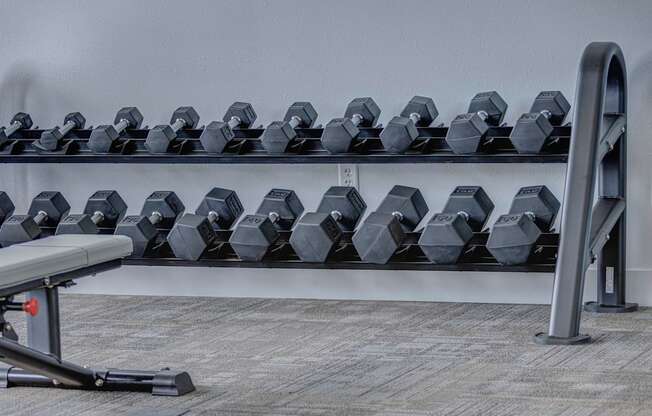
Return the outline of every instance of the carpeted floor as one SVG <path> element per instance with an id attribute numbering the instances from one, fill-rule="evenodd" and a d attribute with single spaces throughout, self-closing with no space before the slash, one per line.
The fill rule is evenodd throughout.
<path id="1" fill-rule="evenodd" d="M 583 330 L 595 336 L 594 344 L 578 347 L 540 347 L 531 341 L 532 334 L 547 327 L 548 306 L 396 302 L 185 298 L 64 295 L 62 299 L 62 324 L 64 357 L 76 363 L 107 367 L 151 369 L 169 366 L 190 371 L 199 390 L 182 398 L 164 398 L 135 393 L 106 393 L 17 388 L 0 391 L 0 408 L 5 415 L 162 415 L 189 410 L 188 415 L 452 415 L 514 416 L 652 415 L 652 309 L 625 315 L 584 315 Z"/>

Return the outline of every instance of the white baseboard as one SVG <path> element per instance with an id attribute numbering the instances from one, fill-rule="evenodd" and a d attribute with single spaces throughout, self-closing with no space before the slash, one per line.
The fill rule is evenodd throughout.
<path id="1" fill-rule="evenodd" d="M 76 293 L 172 296 L 248 297 L 342 299 L 461 302 L 550 304 L 553 274 L 430 272 L 386 271 L 245 269 L 225 268 L 140 267 L 129 266 L 93 277 L 78 280 L 79 284 L 68 291 Z M 627 296 L 629 301 L 652 306 L 652 270 L 633 269 L 628 272 Z M 595 300 L 595 272 L 589 269 L 585 290 L 585 300 Z"/>

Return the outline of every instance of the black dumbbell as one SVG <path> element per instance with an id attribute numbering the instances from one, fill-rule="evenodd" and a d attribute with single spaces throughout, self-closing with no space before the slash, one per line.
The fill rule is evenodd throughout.
<path id="1" fill-rule="evenodd" d="M 228 230 L 243 212 L 243 207 L 235 191 L 215 187 L 207 194 L 193 214 L 185 214 L 177 221 L 167 236 L 167 241 L 177 258 L 189 260 L 198 260 L 209 250 L 214 247 L 217 237 L 216 230 Z"/>
<path id="2" fill-rule="evenodd" d="M 20 113 L 15 114 L 11 121 L 9 126 L 4 128 L 0 129 L 0 145 L 6 143 L 13 134 L 19 130 L 24 129 L 28 129 L 32 127 L 33 123 L 31 118 L 29 114 L 22 112 L 18 112 Z"/>
<path id="3" fill-rule="evenodd" d="M 379 107 L 371 97 L 360 97 L 352 100 L 348 105 L 345 113 L 344 118 L 336 118 L 330 121 L 324 128 L 321 139 L 322 146 L 331 153 L 345 153 L 350 151 L 353 144 L 360 132 L 358 127 L 371 127 L 375 126 L 381 111 Z"/>
<path id="4" fill-rule="evenodd" d="M 222 121 L 214 121 L 210 123 L 205 127 L 200 136 L 200 141 L 205 151 L 209 153 L 222 153 L 234 136 L 233 128 L 250 128 L 256 120 L 257 116 L 251 104 L 243 102 L 234 102 L 228 109 Z"/>
<path id="5" fill-rule="evenodd" d="M 391 121 L 385 127 L 380 134 L 380 138 L 384 148 L 387 152 L 394 153 L 403 153 L 408 150 L 418 135 L 417 127 L 427 127 L 436 119 L 439 114 L 433 99 L 429 97 L 415 96 L 408 103 L 399 116 L 393 117 Z"/>
<path id="6" fill-rule="evenodd" d="M 494 208 L 493 203 L 481 186 L 457 186 L 451 194 L 442 212 L 434 215 L 423 230 L 419 240 L 419 245 L 426 256 L 431 262 L 441 264 L 453 264 L 457 262 L 474 233 L 481 231 Z"/>
<path id="7" fill-rule="evenodd" d="M 90 150 L 96 153 L 109 153 L 122 134 L 127 129 L 139 129 L 143 120 L 143 114 L 135 107 L 122 107 L 117 113 L 114 120 L 114 125 L 101 125 L 93 129 L 89 137 L 88 146 Z"/>
<path id="8" fill-rule="evenodd" d="M 15 207 L 11 199 L 6 192 L 0 191 L 0 224 L 1 224 L 14 213 Z"/>
<path id="9" fill-rule="evenodd" d="M 428 211 L 427 205 L 420 191 L 415 188 L 396 185 L 391 190 L 376 210 L 369 215 L 358 229 L 353 236 L 352 241 L 361 259 L 366 263 L 386 264 L 405 239 L 407 232 L 413 231 L 421 221 Z"/>
<path id="10" fill-rule="evenodd" d="M 43 132 L 35 145 L 43 150 L 52 151 L 57 150 L 62 139 L 73 129 L 83 129 L 85 125 L 86 121 L 85 117 L 79 112 L 73 112 L 66 115 L 64 119 L 64 123 L 61 128 L 57 127 L 47 130 Z"/>
<path id="11" fill-rule="evenodd" d="M 145 142 L 145 146 L 150 153 L 167 153 L 172 144 L 176 140 L 179 129 L 191 129 L 196 128 L 199 121 L 199 115 L 193 107 L 189 106 L 184 106 L 176 109 L 171 118 L 169 125 L 157 125 L 148 132 Z"/>
<path id="12" fill-rule="evenodd" d="M 446 140 L 447 143 L 454 153 L 459 154 L 465 154 L 479 152 L 482 147 L 491 141 L 486 137 L 488 131 L 491 126 L 499 126 L 503 119 L 507 110 L 507 104 L 496 91 L 490 91 L 476 94 L 471 101 L 467 113 L 459 115 L 452 121 L 447 133 Z"/>
<path id="13" fill-rule="evenodd" d="M 142 209 L 140 215 L 128 216 L 124 217 L 118 224 L 115 231 L 115 235 L 122 235 L 129 236 L 133 242 L 133 256 L 141 257 L 150 252 L 153 247 L 158 243 L 157 238 L 159 235 L 159 229 L 169 229 L 184 212 L 185 206 L 175 193 L 171 191 L 155 191 L 146 199 Z"/>
<path id="14" fill-rule="evenodd" d="M 492 229 L 487 244 L 487 249 L 499 263 L 507 265 L 522 264 L 526 263 L 534 247 L 542 232 L 549 232 L 554 222 L 560 207 L 560 203 L 554 195 L 546 186 L 541 185 L 520 188 L 513 200 L 508 214 L 499 216 Z"/>
<path id="15" fill-rule="evenodd" d="M 325 193 L 316 211 L 304 215 L 298 222 L 292 233 L 289 241 L 298 257 L 305 262 L 325 262 L 340 240 L 344 231 L 353 231 L 366 209 L 366 204 L 359 193 L 354 187 L 333 186 Z"/>
<path id="16" fill-rule="evenodd" d="M 87 201 L 83 214 L 76 214 L 67 216 L 59 222 L 55 234 L 99 234 L 99 228 L 115 228 L 118 222 L 120 222 L 126 213 L 127 209 L 127 205 L 116 190 L 101 190 L 94 193 Z"/>
<path id="17" fill-rule="evenodd" d="M 297 137 L 296 128 L 309 128 L 313 126 L 318 116 L 316 111 L 310 102 L 295 102 L 288 108 L 283 121 L 275 121 L 269 124 L 263 133 L 261 139 L 261 143 L 268 153 L 284 153 Z"/>
<path id="18" fill-rule="evenodd" d="M 570 109 L 570 105 L 564 96 L 560 91 L 544 91 L 538 94 L 531 107 L 529 113 L 526 113 L 521 116 L 512 130 L 510 137 L 511 142 L 518 153 L 540 153 L 544 147 L 554 142 L 554 140 L 551 136 L 555 126 L 561 126 Z"/>
<path id="19" fill-rule="evenodd" d="M 247 215 L 238 223 L 229 240 L 231 247 L 241 260 L 248 261 L 261 261 L 267 253 L 269 249 L 279 238 L 279 230 L 289 231 L 304 211 L 303 205 L 294 191 L 282 189 L 272 189 L 264 198 L 256 213 L 252 215 Z"/>
<path id="20" fill-rule="evenodd" d="M 36 239 L 41 235 L 41 227 L 55 227 L 63 217 L 67 215 L 70 209 L 70 205 L 60 192 L 52 191 L 46 191 L 38 194 L 32 201 L 27 215 L 13 215 L 6 220 L 0 228 L 0 245 L 3 247 Z"/>

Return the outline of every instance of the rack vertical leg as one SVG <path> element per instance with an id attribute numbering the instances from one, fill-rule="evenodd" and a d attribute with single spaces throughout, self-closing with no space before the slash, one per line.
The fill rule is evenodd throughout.
<path id="1" fill-rule="evenodd" d="M 596 240 L 607 235 L 601 235 L 603 224 L 593 222 L 593 203 L 596 192 L 596 182 L 599 182 L 598 198 L 615 198 L 626 202 L 626 121 L 621 128 L 619 139 L 615 146 L 611 141 L 603 142 L 603 138 L 612 139 L 612 134 L 604 120 L 615 114 L 627 117 L 627 87 L 625 61 L 622 51 L 615 43 L 595 42 L 587 46 L 581 58 L 575 97 L 575 108 L 580 109 L 574 113 L 561 222 L 561 234 L 553 288 L 550 321 L 548 331 L 535 334 L 534 342 L 547 345 L 563 345 L 582 344 L 590 342 L 590 336 L 579 333 L 581 316 L 585 273 L 592 258 L 597 256 L 599 275 L 599 304 L 624 304 L 625 274 L 625 210 L 609 232 L 611 242 L 598 247 L 605 240 Z M 601 143 L 608 143 L 608 151 L 603 155 L 599 149 Z"/>

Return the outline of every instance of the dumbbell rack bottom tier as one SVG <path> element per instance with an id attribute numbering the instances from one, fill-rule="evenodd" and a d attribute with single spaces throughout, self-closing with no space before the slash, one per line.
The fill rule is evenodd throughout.
<path id="1" fill-rule="evenodd" d="M 387 264 L 375 264 L 362 262 L 351 242 L 352 232 L 345 233 L 334 252 L 326 263 L 315 263 L 301 262 L 288 242 L 291 232 L 281 232 L 279 240 L 271 246 L 269 252 L 261 262 L 243 261 L 239 259 L 228 243 L 230 231 L 220 231 L 218 235 L 218 244 L 199 261 L 191 261 L 175 258 L 168 245 L 163 243 L 152 253 L 144 258 L 127 258 L 124 264 L 152 266 L 231 267 L 244 268 L 281 268 L 304 269 L 339 269 L 366 270 L 477 271 L 510 272 L 554 272 L 559 234 L 541 234 L 527 264 L 508 266 L 498 264 L 485 247 L 489 234 L 486 232 L 474 234 L 465 252 L 457 263 L 449 265 L 435 264 L 429 261 L 418 246 L 420 232 L 407 233 L 404 243 Z"/>
<path id="2" fill-rule="evenodd" d="M 191 261 L 174 258 L 129 258 L 124 260 L 124 265 L 151 266 L 213 267 L 248 268 L 293 269 L 360 270 L 427 271 L 452 271 L 475 272 L 499 272 L 552 273 L 555 269 L 555 264 L 530 264 L 507 266 L 494 263 L 459 263 L 448 265 L 430 263 L 426 261 L 391 261 L 386 264 L 371 264 L 358 261 L 330 261 L 323 263 L 306 263 L 299 260 L 264 260 L 260 262 L 243 261 L 236 259 L 204 259 L 197 261 Z"/>
<path id="3" fill-rule="evenodd" d="M 371 270 L 452 271 L 519 272 L 548 273 L 554 272 L 559 239 L 559 233 L 544 233 L 538 239 L 526 264 L 507 266 L 497 263 L 487 250 L 486 245 L 489 235 L 488 231 L 475 233 L 458 262 L 450 265 L 436 264 L 429 261 L 418 246 L 420 232 L 407 232 L 405 240 L 387 264 L 377 264 L 362 262 L 352 243 L 353 232 L 344 232 L 338 245 L 325 263 L 309 263 L 300 260 L 289 243 L 291 231 L 279 231 L 279 238 L 270 248 L 264 259 L 259 262 L 240 260 L 228 242 L 232 231 L 216 231 L 217 238 L 212 247 L 200 260 L 187 260 L 176 258 L 164 238 L 160 238 L 152 249 L 143 257 L 129 257 L 124 260 L 125 265 L 156 266 L 219 267 L 252 268 L 332 269 Z M 42 237 L 53 235 L 56 229 L 52 227 L 42 227 Z M 107 228 L 98 228 L 100 234 L 112 234 L 112 230 Z M 160 235 L 164 236 L 169 233 L 170 229 L 159 229 Z"/>

